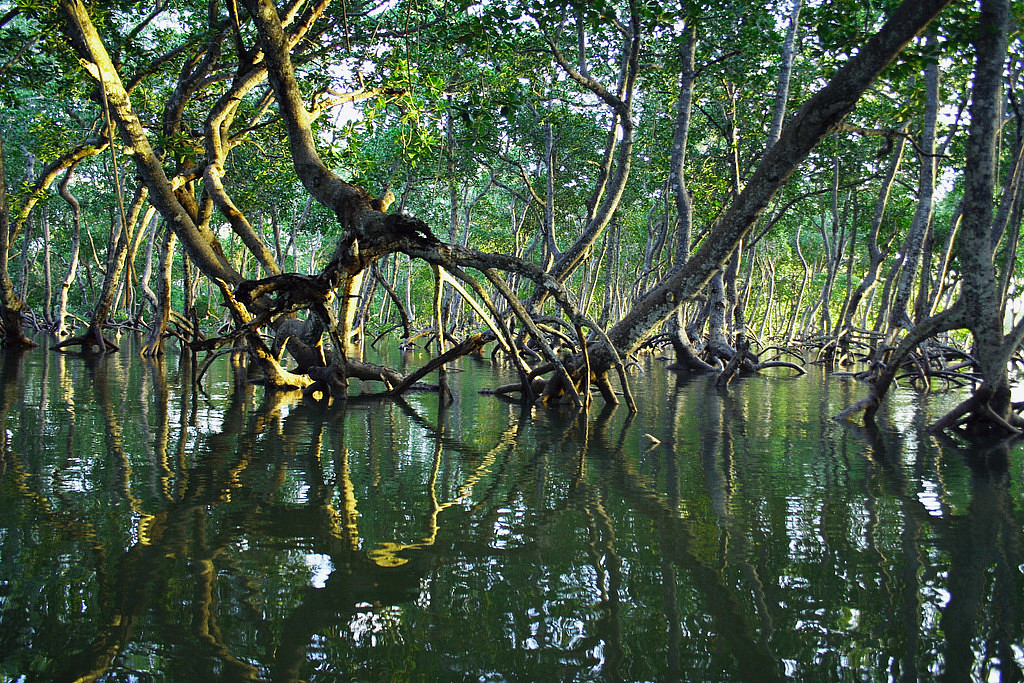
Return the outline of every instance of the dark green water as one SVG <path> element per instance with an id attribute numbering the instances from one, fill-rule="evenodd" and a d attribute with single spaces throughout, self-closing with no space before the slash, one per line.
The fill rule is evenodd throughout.
<path id="1" fill-rule="evenodd" d="M 829 418 L 865 389 L 814 371 L 804 378 L 751 378 L 723 394 L 704 378 L 679 380 L 654 359 L 633 381 L 641 411 L 633 418 L 622 408 L 581 418 L 566 411 L 522 408 L 476 392 L 506 380 L 503 371 L 467 358 L 454 376 L 455 405 L 440 411 L 436 395 L 332 407 L 263 401 L 262 390 L 236 385 L 228 358 L 211 366 L 199 395 L 189 391 L 190 364 L 173 357 L 162 364 L 147 364 L 127 349 L 98 362 L 38 350 L 0 367 L 0 680 L 206 681 L 210 680 L 525 681 L 1020 680 L 1024 657 L 1024 513 L 1020 450 L 967 448 L 938 441 L 920 427 L 958 398 L 896 395 L 884 415 L 885 431 L 870 433 L 835 424 Z"/>

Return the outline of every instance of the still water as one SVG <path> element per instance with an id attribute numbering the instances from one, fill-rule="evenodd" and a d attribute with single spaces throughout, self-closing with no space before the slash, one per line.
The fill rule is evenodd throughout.
<path id="1" fill-rule="evenodd" d="M 1020 680 L 1024 659 L 1024 510 L 1021 450 L 1007 446 L 969 447 L 936 439 L 921 427 L 958 397 L 896 394 L 874 433 L 837 424 L 829 418 L 865 389 L 814 369 L 806 377 L 755 377 L 720 393 L 707 378 L 680 379 L 652 357 L 632 380 L 641 412 L 631 417 L 623 407 L 580 416 L 566 410 L 524 408 L 477 392 L 508 380 L 505 369 L 467 358 L 453 375 L 454 404 L 442 409 L 435 394 L 413 394 L 403 400 L 327 406 L 265 399 L 262 390 L 239 381 L 227 356 L 212 364 L 192 391 L 193 364 L 175 355 L 156 363 L 143 362 L 126 342 L 123 352 L 96 361 L 37 350 L 0 367 L 0 681 L 206 681 L 212 680 L 527 681 Z"/>

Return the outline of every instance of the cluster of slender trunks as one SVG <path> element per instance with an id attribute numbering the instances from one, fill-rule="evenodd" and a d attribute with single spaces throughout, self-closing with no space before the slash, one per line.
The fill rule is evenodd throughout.
<path id="1" fill-rule="evenodd" d="M 217 29 L 184 71 L 162 121 L 164 135 L 176 133 L 186 104 L 217 65 L 225 41 L 235 40 L 240 63 L 205 121 L 205 163 L 170 176 L 132 106 L 120 67 L 112 59 L 81 0 L 59 2 L 64 36 L 97 86 L 105 123 L 102 133 L 52 162 L 33 182 L 43 190 L 63 172 L 60 194 L 76 212 L 74 264 L 78 253 L 77 205 L 66 184 L 79 161 L 108 148 L 111 137 L 119 136 L 142 182 L 133 197 L 122 196 L 108 251 L 103 291 L 85 332 L 62 340 L 56 348 L 104 352 L 117 348 L 104 334 L 113 301 L 146 231 L 165 226 L 158 244 L 157 291 L 144 287 L 154 315 L 143 355 L 159 355 L 175 315 L 170 303 L 170 263 L 177 241 L 190 261 L 219 291 L 231 323 L 211 338 L 202 338 L 197 320 L 178 320 L 191 329 L 190 348 L 212 354 L 243 348 L 269 389 L 298 389 L 313 397 L 346 398 L 350 379 L 378 382 L 393 395 L 423 386 L 422 377 L 439 370 L 439 391 L 447 391 L 446 363 L 491 345 L 511 362 L 520 380 L 494 392 L 586 409 L 594 392 L 613 404 L 621 394 L 633 409 L 626 370 L 631 357 L 647 348 L 670 344 L 678 370 L 720 372 L 723 385 L 738 373 L 782 366 L 802 372 L 799 365 L 772 355 L 742 316 L 756 262 L 755 246 L 778 219 L 764 214 L 792 173 L 821 140 L 845 127 L 844 119 L 882 71 L 944 8 L 950 0 L 907 0 L 893 12 L 884 26 L 787 120 L 785 109 L 788 69 L 784 67 L 769 141 L 753 175 L 741 185 L 737 165 L 731 204 L 697 246 L 691 250 L 692 209 L 684 171 L 696 34 L 692 29 L 684 52 L 669 184 L 679 231 L 671 269 L 661 278 L 650 277 L 651 254 L 666 243 L 652 245 L 639 286 L 625 311 L 606 311 L 595 321 L 569 284 L 610 226 L 629 177 L 633 133 L 632 88 L 640 69 L 641 15 L 635 2 L 624 35 L 619 83 L 611 90 L 572 65 L 551 42 L 552 53 L 567 75 L 595 94 L 613 113 L 609 141 L 581 235 L 567 250 L 557 248 L 550 213 L 543 225 L 541 262 L 439 240 L 428 224 L 390 208 L 395 195 L 375 196 L 335 175 L 320 158 L 310 123 L 315 115 L 303 101 L 292 62 L 330 0 L 280 14 L 271 0 L 244 0 Z M 960 288 L 957 300 L 942 308 L 939 288 L 922 297 L 913 322 L 906 312 L 918 263 L 905 263 L 885 285 L 893 291 L 885 332 L 873 336 L 854 322 L 862 298 L 873 289 L 889 246 L 877 243 L 885 203 L 904 150 L 905 131 L 891 131 L 891 160 L 868 239 L 870 264 L 866 278 L 850 292 L 838 323 L 824 321 L 835 333 L 817 340 L 798 339 L 813 315 L 829 316 L 828 297 L 852 236 L 839 232 L 838 185 L 833 187 L 833 227 L 821 226 L 831 258 L 825 291 L 791 322 L 779 351 L 792 352 L 797 341 L 814 344 L 819 355 L 837 363 L 858 358 L 856 345 L 871 337 L 869 395 L 840 416 L 875 415 L 885 394 L 910 360 L 923 378 L 951 370 L 932 362 L 949 354 L 936 335 L 963 328 L 972 334 L 974 349 L 960 358 L 978 380 L 969 398 L 937 423 L 941 428 L 970 422 L 1016 433 L 1024 424 L 1009 401 L 1008 363 L 1024 337 L 1024 324 L 1004 334 L 1002 323 L 1006 284 L 998 279 L 994 262 L 1013 201 L 993 211 L 994 149 L 1008 18 L 1007 0 L 985 0 L 978 29 L 964 198 L 958 214 Z M 240 98 L 267 80 L 286 128 L 294 171 L 312 198 L 335 214 L 342 230 L 326 267 L 312 274 L 282 272 L 282 256 L 267 247 L 221 183 Z M 430 265 L 435 283 L 432 312 L 436 357 L 410 376 L 361 359 L 366 290 L 379 282 L 401 311 L 401 298 L 378 273 L 382 260 L 401 254 Z M 0 320 L 7 349 L 31 346 L 21 327 L 27 308 L 13 285 L 6 257 L 32 209 L 32 195 L 8 215 L 6 198 L 0 196 Z M 210 223 L 214 214 L 227 221 L 260 265 L 265 277 L 247 280 L 226 256 Z M 920 258 L 934 183 L 922 172 L 919 217 L 901 249 L 904 260 Z M 446 332 L 451 299 L 443 296 L 444 287 L 457 293 L 484 330 L 458 339 Z M 66 285 L 62 285 L 60 312 L 52 324 L 66 337 Z M 247 45 L 239 26 L 249 20 L 255 28 L 259 43 Z M 935 153 L 934 119 L 923 136 L 924 154 Z M 532 282 L 532 293 L 521 298 L 514 283 Z M 287 370 L 282 359 L 286 350 L 298 366 Z M 784 58 L 792 64 L 792 28 Z M 790 26 L 795 27 L 801 3 L 795 1 Z M 405 339 L 414 335 L 403 309 Z M 146 283 L 153 263 L 153 246 L 147 258 Z"/>

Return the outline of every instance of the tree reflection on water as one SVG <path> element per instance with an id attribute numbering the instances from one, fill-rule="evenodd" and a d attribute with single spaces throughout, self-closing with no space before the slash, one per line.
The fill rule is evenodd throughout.
<path id="1" fill-rule="evenodd" d="M 702 379 L 674 378 L 652 361 L 644 372 L 640 414 L 611 409 L 595 415 L 528 408 L 477 395 L 469 379 L 457 375 L 451 407 L 426 393 L 403 400 L 307 404 L 239 382 L 240 359 L 221 359 L 192 388 L 197 364 L 188 356 L 139 363 L 133 359 L 7 354 L 0 370 L 0 447 L 0 677 L 13 680 L 229 679 L 248 680 L 596 680 L 967 679 L 1021 676 L 1022 527 L 1019 452 L 1010 442 L 964 446 L 923 432 L 928 405 L 902 394 L 892 410 L 900 429 L 839 426 L 827 418 L 847 400 L 850 387 L 818 373 L 799 380 L 750 379 L 721 392 Z"/>

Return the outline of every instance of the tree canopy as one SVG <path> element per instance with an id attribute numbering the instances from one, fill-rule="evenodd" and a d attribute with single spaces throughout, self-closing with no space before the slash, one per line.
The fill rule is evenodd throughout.
<path id="1" fill-rule="evenodd" d="M 446 362 L 487 349 L 517 370 L 520 382 L 493 390 L 523 400 L 588 406 L 595 391 L 607 402 L 630 401 L 626 368 L 634 354 L 668 349 L 679 372 L 719 372 L 721 385 L 743 372 L 799 372 L 805 362 L 829 362 L 837 372 L 869 381 L 868 396 L 843 415 L 872 414 L 893 381 L 904 375 L 920 387 L 969 386 L 971 397 L 937 426 L 970 425 L 1016 433 L 1024 424 L 1010 399 L 1011 368 L 1024 334 L 1016 306 L 1021 195 L 1020 7 L 1005 0 L 805 3 L 711 3 L 406 1 L 82 2 L 0 2 L 0 139 L 4 172 L 0 256 L 0 317 L 7 349 L 30 347 L 29 327 L 52 333 L 54 349 L 101 353 L 117 350 L 115 327 L 141 330 L 149 337 L 143 354 L 159 356 L 168 337 L 201 354 L 244 353 L 270 390 L 302 389 L 311 400 L 345 399 L 351 377 L 375 383 L 391 394 L 424 387 L 446 392 Z M 367 361 L 366 348 L 391 335 L 404 345 L 431 343 L 434 360 L 409 376 Z"/>

